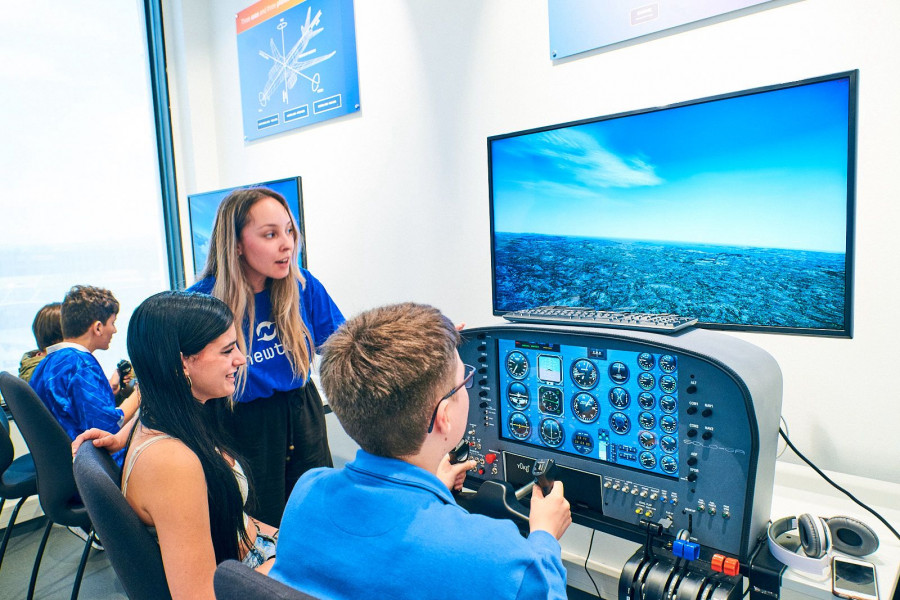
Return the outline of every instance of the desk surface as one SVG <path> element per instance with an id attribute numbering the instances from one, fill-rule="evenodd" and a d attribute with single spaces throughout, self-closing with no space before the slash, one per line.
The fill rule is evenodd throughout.
<path id="1" fill-rule="evenodd" d="M 844 515 L 862 520 L 873 528 L 880 538 L 880 550 L 865 559 L 876 565 L 880 600 L 890 600 L 900 569 L 900 543 L 881 522 L 832 487 L 807 466 L 777 461 L 771 518 L 810 513 L 825 517 Z M 594 595 L 599 588 L 601 597 L 611 600 L 617 597 L 619 575 L 624 564 L 638 547 L 636 543 L 578 525 L 571 525 L 561 540 L 562 554 L 568 573 L 568 584 Z M 827 473 L 832 479 L 879 512 L 896 528 L 900 525 L 900 485 L 842 473 Z M 806 598 L 833 600 L 830 581 L 818 581 L 788 568 L 782 579 L 782 599 L 787 600 L 802 600 Z M 346 435 L 333 413 L 326 416 L 335 466 L 339 467 L 354 458 L 358 446 Z M 590 555 L 587 565 L 591 577 L 584 569 L 590 548 Z"/>
<path id="2" fill-rule="evenodd" d="M 877 552 L 865 558 L 876 566 L 879 594 L 881 600 L 890 600 L 900 569 L 900 542 L 880 521 L 832 487 L 808 467 L 779 461 L 776 465 L 776 474 L 771 515 L 773 519 L 806 513 L 827 517 L 842 515 L 854 517 L 870 525 L 879 536 L 880 546 Z M 562 538 L 563 557 L 568 571 L 569 585 L 595 594 L 594 582 L 604 599 L 616 598 L 618 576 L 624 563 L 638 547 L 638 544 L 599 532 L 594 533 L 594 542 L 590 545 L 591 531 L 584 527 L 573 524 Z M 834 480 L 876 510 L 896 528 L 900 521 L 900 485 L 841 473 L 826 473 Z M 820 581 L 792 569 L 786 569 L 782 579 L 782 598 L 786 600 L 798 600 L 806 598 L 825 600 L 833 599 L 830 580 Z M 588 576 L 584 566 L 589 546 L 591 550 L 588 564 L 594 584 Z"/>

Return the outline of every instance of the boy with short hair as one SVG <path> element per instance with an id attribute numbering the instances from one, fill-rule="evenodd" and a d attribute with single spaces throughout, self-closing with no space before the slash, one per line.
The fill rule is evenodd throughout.
<path id="1" fill-rule="evenodd" d="M 322 468 L 307 472 L 295 486 L 281 523 L 277 557 L 270 576 L 314 596 L 333 599 L 380 598 L 444 598 L 462 596 L 497 599 L 566 599 L 566 575 L 558 540 L 572 521 L 560 481 L 547 496 L 535 485 L 529 522 L 531 534 L 523 539 L 514 523 L 468 513 L 455 502 L 450 488 L 461 487 L 465 470 L 475 466 L 473 462 L 450 466 L 447 454 L 465 434 L 468 420 L 468 387 L 475 370 L 463 364 L 456 349 L 461 338 L 453 324 L 434 307 L 408 303 L 369 310 L 346 322 L 322 346 L 321 380 L 330 404 L 348 434 L 361 446 L 354 461 L 341 470 Z"/>
<path id="2" fill-rule="evenodd" d="M 136 391 L 117 408 L 111 385 L 93 352 L 108 349 L 112 337 L 116 332 L 115 322 L 119 308 L 118 302 L 109 290 L 88 286 L 73 286 L 66 295 L 61 308 L 61 321 L 63 341 L 47 348 L 47 355 L 36 368 L 29 383 L 72 440 L 83 431 L 94 427 L 115 433 L 134 413 L 141 400 Z"/>

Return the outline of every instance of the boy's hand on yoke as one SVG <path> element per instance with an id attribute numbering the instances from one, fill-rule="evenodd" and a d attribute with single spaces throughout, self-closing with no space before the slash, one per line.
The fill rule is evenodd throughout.
<path id="1" fill-rule="evenodd" d="M 530 510 L 529 526 L 532 532 L 540 530 L 548 532 L 559 540 L 572 521 L 570 506 L 563 494 L 564 489 L 562 481 L 555 481 L 551 492 L 545 497 L 539 485 L 533 486 Z"/>

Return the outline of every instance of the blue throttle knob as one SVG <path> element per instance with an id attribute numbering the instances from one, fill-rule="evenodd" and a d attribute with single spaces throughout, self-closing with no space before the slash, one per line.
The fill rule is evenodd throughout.
<path id="1" fill-rule="evenodd" d="M 698 559 L 700 555 L 700 545 L 694 542 L 678 539 L 673 542 L 672 552 L 674 556 L 691 561 Z"/>

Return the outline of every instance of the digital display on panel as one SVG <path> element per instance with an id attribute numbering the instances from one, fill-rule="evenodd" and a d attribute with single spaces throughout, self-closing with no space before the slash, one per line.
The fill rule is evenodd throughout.
<path id="1" fill-rule="evenodd" d="M 298 251 L 298 264 L 306 268 L 306 260 L 301 181 L 299 177 L 284 179 L 188 195 L 188 206 L 190 221 L 192 252 L 196 278 L 204 270 L 210 246 L 210 239 L 218 208 L 222 200 L 235 189 L 258 187 L 268 188 L 284 197 L 295 219 L 301 239 L 304 243 Z"/>
<path id="2" fill-rule="evenodd" d="M 602 461 L 676 478 L 679 474 L 678 451 L 678 357 L 664 352 L 640 352 L 540 343 L 504 339 L 498 342 L 499 362 L 501 437 L 506 440 L 555 450 L 574 456 Z"/>
<path id="3" fill-rule="evenodd" d="M 488 138 L 494 314 L 547 305 L 574 306 L 606 310 L 677 314 L 697 318 L 703 327 L 842 336 L 851 335 L 852 272 L 856 126 L 856 71 L 792 83 Z"/>

